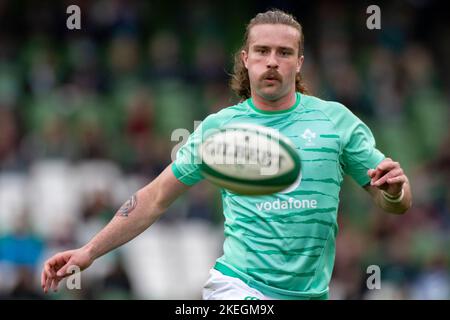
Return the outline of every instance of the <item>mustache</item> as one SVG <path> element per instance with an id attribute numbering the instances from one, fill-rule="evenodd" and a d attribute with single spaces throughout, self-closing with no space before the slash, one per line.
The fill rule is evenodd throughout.
<path id="1" fill-rule="evenodd" d="M 277 80 L 281 82 L 282 81 L 282 77 L 281 76 L 276 70 L 271 69 L 267 71 L 260 77 L 260 79 L 261 81 L 267 79 L 273 79 Z"/>

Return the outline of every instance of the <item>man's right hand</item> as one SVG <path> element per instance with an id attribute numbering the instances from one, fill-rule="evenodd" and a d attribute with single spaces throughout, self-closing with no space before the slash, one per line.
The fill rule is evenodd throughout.
<path id="1" fill-rule="evenodd" d="M 77 266 L 81 271 L 89 267 L 94 261 L 88 250 L 83 247 L 79 249 L 66 251 L 57 254 L 48 259 L 45 263 L 41 276 L 41 286 L 46 294 L 50 288 L 51 289 L 56 292 L 60 281 L 65 277 L 71 275 L 67 273 L 69 266 Z"/>
<path id="2" fill-rule="evenodd" d="M 140 234 L 156 221 L 179 196 L 187 191 L 190 187 L 177 179 L 172 170 L 172 165 L 168 165 L 164 171 L 155 179 L 151 183 L 139 190 L 127 202 L 123 204 L 114 217 L 100 232 L 93 237 L 89 243 L 79 249 L 62 252 L 55 255 L 46 261 L 41 276 L 41 285 L 45 293 L 50 289 L 57 290 L 59 282 L 65 277 L 71 275 L 67 273 L 70 266 L 77 266 L 81 271 L 89 267 L 93 262 L 97 258 L 126 243 Z"/>

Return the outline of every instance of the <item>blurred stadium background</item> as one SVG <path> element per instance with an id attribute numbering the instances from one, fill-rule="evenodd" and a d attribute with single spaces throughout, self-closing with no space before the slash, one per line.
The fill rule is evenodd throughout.
<path id="1" fill-rule="evenodd" d="M 330 299 L 450 299 L 450 131 L 449 126 L 450 66 L 450 26 L 442 4 L 434 1 L 399 1 L 377 2 L 381 9 L 381 30 L 367 30 L 366 25 L 368 2 L 302 1 L 229 1 L 214 5 L 207 1 L 111 1 L 0 1 L 0 298 L 73 299 L 198 299 L 209 269 L 221 252 L 223 222 L 218 191 L 204 181 L 177 201 L 165 216 L 135 240 L 98 260 L 82 277 L 82 290 L 63 290 L 45 297 L 39 288 L 39 275 L 44 260 L 57 251 L 81 246 L 109 221 L 118 207 L 136 190 L 149 182 L 169 163 L 172 149 L 179 141 L 171 141 L 171 134 L 176 128 L 194 129 L 194 121 L 236 102 L 227 86 L 233 53 L 241 43 L 245 25 L 256 13 L 271 7 L 285 9 L 297 16 L 304 28 L 306 43 L 304 75 L 311 92 L 324 99 L 341 101 L 372 127 L 379 148 L 386 154 L 401 162 L 410 178 L 414 195 L 414 206 L 404 217 L 390 216 L 375 208 L 367 194 L 352 181 L 346 179 L 341 194 L 337 254 Z M 80 5 L 82 30 L 69 31 L 66 27 L 66 7 L 72 4 Z M 366 268 L 377 264 L 381 269 L 381 290 L 368 290 Z"/>

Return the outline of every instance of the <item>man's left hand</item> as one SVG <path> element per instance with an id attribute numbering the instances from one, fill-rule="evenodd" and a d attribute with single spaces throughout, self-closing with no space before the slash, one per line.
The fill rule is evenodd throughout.
<path id="1" fill-rule="evenodd" d="M 399 163 L 394 161 L 390 158 L 386 158 L 374 169 L 369 169 L 368 174 L 371 179 L 371 185 L 388 193 L 389 195 L 396 196 L 400 194 L 402 190 L 403 186 L 407 181 L 407 178 L 402 169 Z"/>

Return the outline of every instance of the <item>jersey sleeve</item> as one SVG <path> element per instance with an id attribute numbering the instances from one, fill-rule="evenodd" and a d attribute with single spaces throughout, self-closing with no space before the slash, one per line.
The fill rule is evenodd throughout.
<path id="1" fill-rule="evenodd" d="M 361 186 L 363 186 L 370 182 L 370 178 L 367 173 L 368 169 L 375 168 L 385 157 L 383 153 L 379 151 L 376 147 L 375 139 L 369 127 L 349 110 L 344 107 L 345 111 L 342 121 L 344 133 L 343 147 L 341 157 L 341 164 L 344 172 L 349 175 Z"/>
<path id="2" fill-rule="evenodd" d="M 205 118 L 204 120 L 188 138 L 186 143 L 176 152 L 176 157 L 171 166 L 172 171 L 177 179 L 186 185 L 191 186 L 199 182 L 204 179 L 200 171 L 200 165 L 201 161 L 198 153 L 198 149 L 204 137 L 210 129 L 212 129 L 218 126 L 217 122 L 213 114 Z"/>

